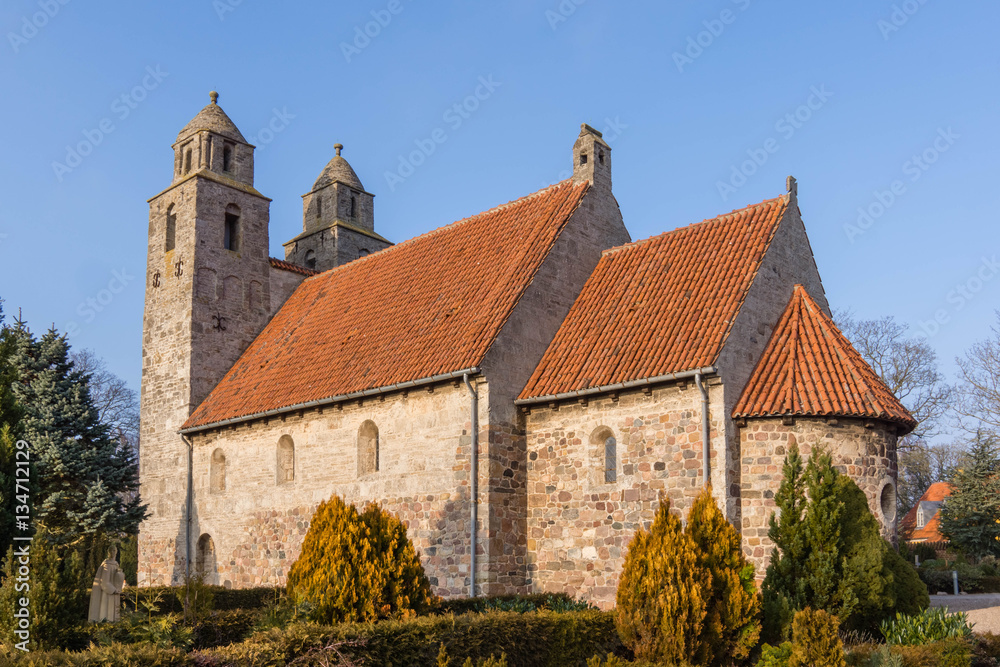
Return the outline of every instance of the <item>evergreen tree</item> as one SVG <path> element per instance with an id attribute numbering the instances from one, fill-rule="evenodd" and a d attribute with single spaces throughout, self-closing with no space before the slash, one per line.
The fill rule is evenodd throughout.
<path id="1" fill-rule="evenodd" d="M 288 591 L 293 599 L 300 596 L 314 605 L 314 619 L 324 623 L 359 621 L 369 622 L 395 615 L 407 615 L 428 610 L 433 600 L 429 584 L 416 552 L 406 533 L 406 529 L 400 520 L 373 503 L 362 513 L 336 495 L 319 505 L 312 519 L 298 559 L 288 573 Z"/>
<path id="2" fill-rule="evenodd" d="M 16 342 L 14 331 L 4 324 L 4 315 L 0 299 L 0 554 L 5 554 L 11 545 L 14 532 L 15 444 L 19 437 L 22 412 L 14 394 L 14 384 L 17 378 L 17 369 L 14 363 L 14 357 Z"/>
<path id="3" fill-rule="evenodd" d="M 995 439 L 980 432 L 970 447 L 967 463 L 956 471 L 951 481 L 953 488 L 951 496 L 947 498 L 940 512 L 940 530 L 949 541 L 964 552 L 975 557 L 1000 556 L 1000 459 Z"/>
<path id="4" fill-rule="evenodd" d="M 760 595 L 756 588 L 754 568 L 743 555 L 741 537 L 733 525 L 726 520 L 712 496 L 711 489 L 704 489 L 695 501 L 690 511 L 685 531 L 693 540 L 699 564 L 710 573 L 712 587 L 706 592 L 707 613 L 701 638 L 701 652 L 698 663 L 703 665 L 722 666 L 740 662 L 746 659 L 757 644 L 760 634 Z"/>
<path id="5" fill-rule="evenodd" d="M 64 543 L 101 534 L 116 535 L 135 533 L 146 512 L 138 497 L 138 472 L 134 452 L 112 439 L 107 427 L 101 423 L 90 396 L 87 375 L 74 369 L 65 337 L 52 329 L 37 341 L 22 324 L 13 332 L 16 348 L 14 359 L 19 375 L 13 391 L 24 410 L 22 436 L 29 444 L 36 473 L 32 481 L 34 522 L 55 542 Z"/>
<path id="6" fill-rule="evenodd" d="M 803 476 L 801 460 L 794 445 L 784 466 L 785 477 L 775 497 L 781 516 L 772 515 L 769 535 L 776 544 L 763 586 L 764 638 L 771 644 L 788 638 L 795 612 L 808 608 L 821 609 L 840 618 L 844 628 L 871 631 L 894 612 L 913 613 L 927 606 L 929 600 L 926 589 L 913 570 L 881 536 L 878 524 L 871 513 L 866 496 L 849 477 L 839 475 L 832 465 L 830 455 L 814 451 Z"/>
<path id="7" fill-rule="evenodd" d="M 765 640 L 774 645 L 787 638 L 786 629 L 790 627 L 795 611 L 806 607 L 806 559 L 808 554 L 803 521 L 806 502 L 802 460 L 797 445 L 793 443 L 788 450 L 783 466 L 783 478 L 774 497 L 777 510 L 770 516 L 768 535 L 774 547 L 762 589 L 762 599 L 764 620 L 763 633 Z"/>
<path id="8" fill-rule="evenodd" d="M 618 588 L 615 621 L 623 643 L 632 650 L 638 659 L 671 664 L 695 663 L 699 656 L 709 597 L 712 591 L 712 578 L 707 569 L 699 563 L 694 540 L 683 532 L 679 518 L 669 513 L 669 501 L 663 500 L 649 531 L 639 530 L 629 545 Z"/>

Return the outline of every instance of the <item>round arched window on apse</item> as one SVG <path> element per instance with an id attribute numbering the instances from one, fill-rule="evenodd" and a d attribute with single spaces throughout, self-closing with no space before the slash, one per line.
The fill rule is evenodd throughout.
<path id="1" fill-rule="evenodd" d="M 894 485 L 890 480 L 884 483 L 880 493 L 880 509 L 885 520 L 890 523 L 895 520 L 896 512 L 896 490 Z"/>

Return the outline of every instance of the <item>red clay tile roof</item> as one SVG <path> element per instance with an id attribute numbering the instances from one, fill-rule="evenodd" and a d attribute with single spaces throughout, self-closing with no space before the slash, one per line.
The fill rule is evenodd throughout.
<path id="1" fill-rule="evenodd" d="M 898 423 L 910 431 L 916 424 L 914 419 L 802 286 L 796 285 L 791 299 L 778 323 L 764 352 L 733 413 L 733 417 L 782 416 L 786 415 L 835 416 L 870 418 Z"/>
<path id="2" fill-rule="evenodd" d="M 570 311 L 519 398 L 524 401 L 712 366 L 716 361 L 767 248 L 788 206 L 788 196 L 782 196 L 706 221 L 606 251 Z"/>
<path id="3" fill-rule="evenodd" d="M 269 259 L 271 267 L 278 269 L 301 274 L 307 276 L 312 276 L 318 274 L 319 272 L 282 260 L 271 257 Z"/>
<path id="4" fill-rule="evenodd" d="M 306 279 L 182 427 L 189 429 L 318 400 L 435 376 L 478 366 L 509 315 L 587 191 L 589 184 L 565 181 L 547 189 Z"/>
<path id="5" fill-rule="evenodd" d="M 939 511 L 921 528 L 916 528 L 919 503 L 924 501 L 939 502 L 950 496 L 952 492 L 952 486 L 946 482 L 936 482 L 931 485 L 920 498 L 917 504 L 904 516 L 899 525 L 899 534 L 908 541 L 917 541 L 938 542 L 947 540 L 940 532 Z"/>

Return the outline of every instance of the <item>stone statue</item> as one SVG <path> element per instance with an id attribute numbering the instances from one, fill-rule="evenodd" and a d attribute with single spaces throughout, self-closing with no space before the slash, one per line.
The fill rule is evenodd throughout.
<path id="1" fill-rule="evenodd" d="M 115 622 L 119 620 L 120 606 L 120 596 L 125 584 L 125 577 L 116 560 L 117 552 L 117 546 L 111 546 L 108 557 L 100 566 L 93 582 L 89 611 L 88 621 L 93 623 L 106 621 Z"/>

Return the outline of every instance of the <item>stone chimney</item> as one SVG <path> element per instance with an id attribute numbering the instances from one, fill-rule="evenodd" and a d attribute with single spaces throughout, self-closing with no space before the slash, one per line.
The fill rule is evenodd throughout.
<path id="1" fill-rule="evenodd" d="M 592 188 L 610 194 L 612 189 L 611 166 L 611 147 L 602 139 L 602 133 L 586 124 L 582 124 L 580 134 L 573 147 L 573 179 L 574 183 L 589 181 Z"/>

